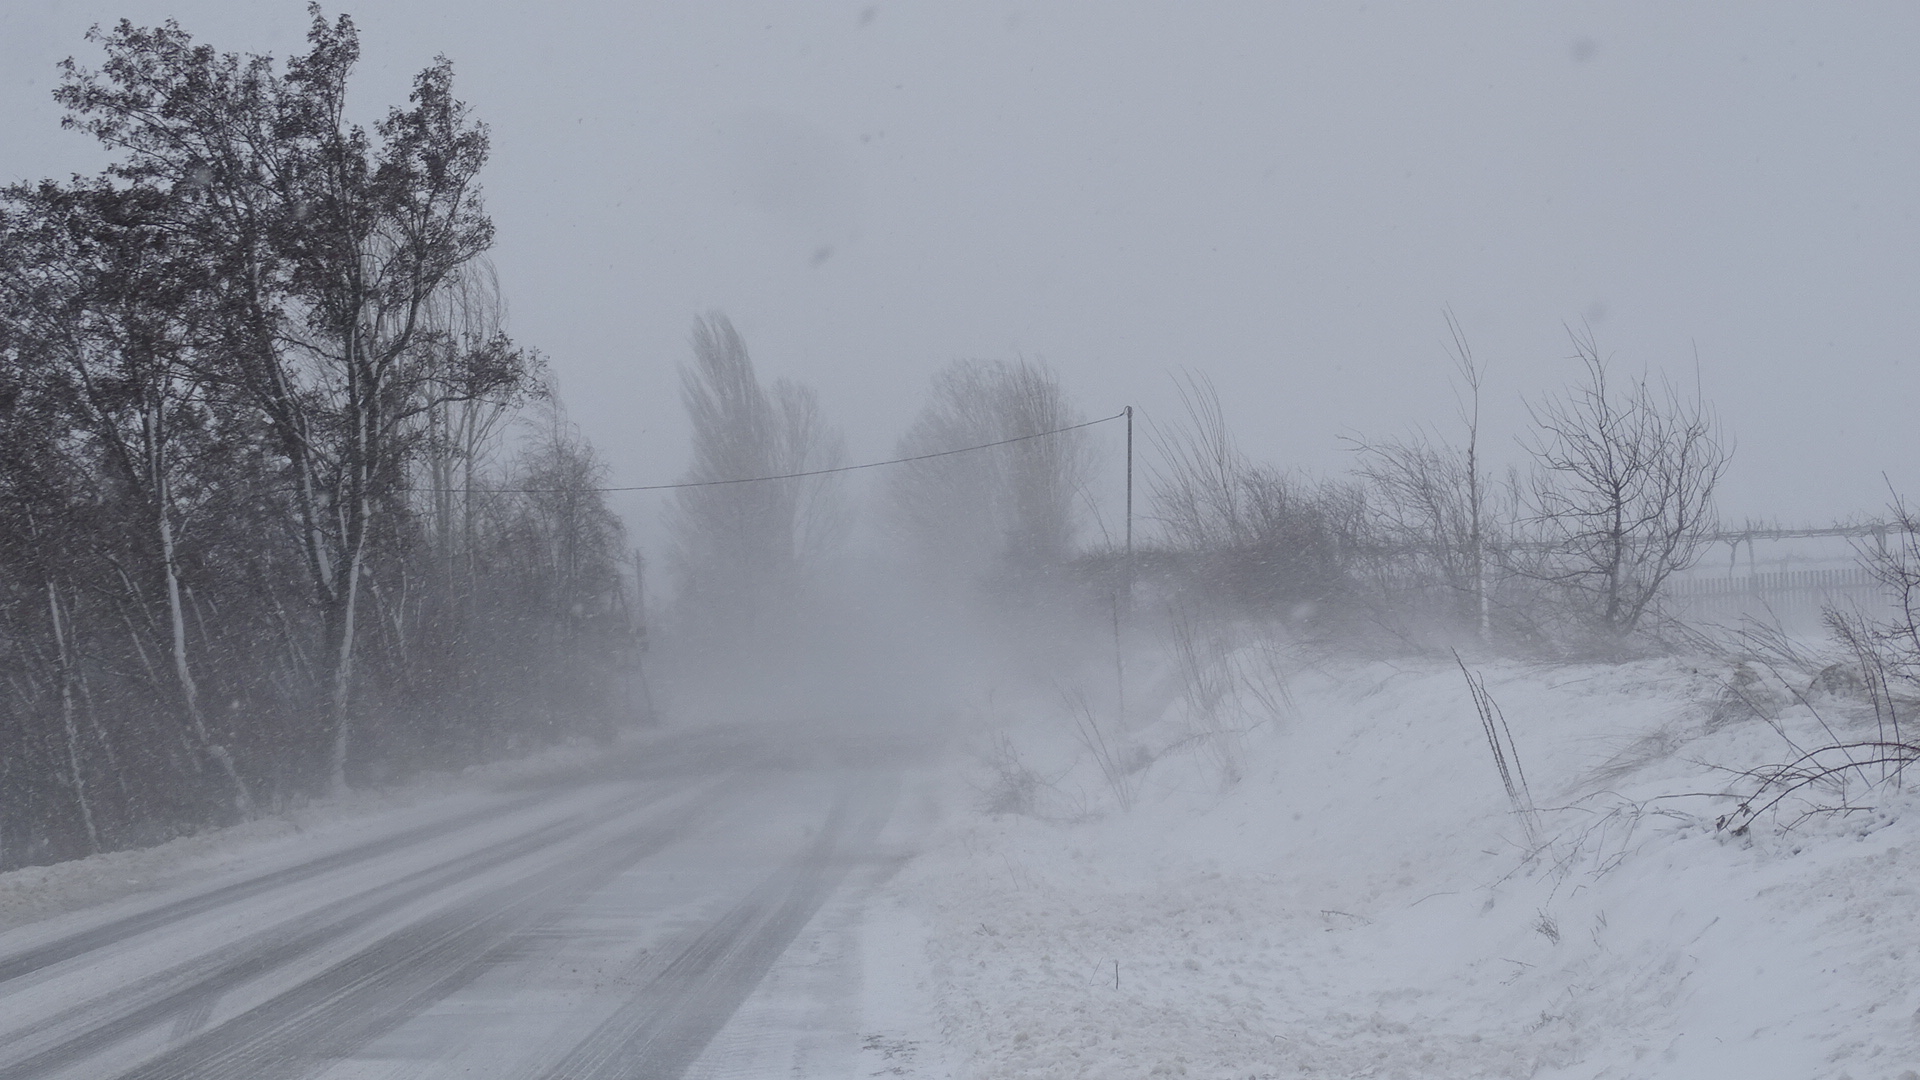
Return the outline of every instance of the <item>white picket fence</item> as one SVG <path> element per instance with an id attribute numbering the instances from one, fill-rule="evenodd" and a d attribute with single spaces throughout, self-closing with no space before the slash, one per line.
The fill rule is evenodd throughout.
<path id="1" fill-rule="evenodd" d="M 1733 624 L 1744 618 L 1763 619 L 1797 631 L 1818 629 L 1823 610 L 1829 606 L 1847 610 L 1859 610 L 1877 617 L 1887 614 L 1893 601 L 1887 589 L 1862 567 L 1752 573 L 1722 577 L 1697 576 L 1669 579 L 1661 593 L 1668 613 L 1685 621 Z"/>

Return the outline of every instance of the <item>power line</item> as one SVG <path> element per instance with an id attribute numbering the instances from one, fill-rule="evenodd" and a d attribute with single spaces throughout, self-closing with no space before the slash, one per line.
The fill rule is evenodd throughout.
<path id="1" fill-rule="evenodd" d="M 1110 416 L 1050 430 L 949 450 L 852 465 L 784 474 L 650 485 L 573 488 L 410 488 L 415 492 L 438 493 L 558 493 L 585 491 L 604 493 L 621 493 L 687 489 L 813 477 L 946 457 L 1037 439 L 1085 428 L 1127 417 L 1129 412 L 1123 411 Z"/>

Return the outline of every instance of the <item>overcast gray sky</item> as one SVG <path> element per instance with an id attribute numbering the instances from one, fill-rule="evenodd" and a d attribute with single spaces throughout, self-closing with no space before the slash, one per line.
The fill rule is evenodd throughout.
<path id="1" fill-rule="evenodd" d="M 812 383 L 861 460 L 889 452 L 937 365 L 955 357 L 1036 357 L 1052 362 L 1089 415 L 1165 405 L 1169 370 L 1184 365 L 1212 376 L 1248 451 L 1323 474 L 1346 468 L 1340 434 L 1386 434 L 1450 420 L 1442 307 L 1453 306 L 1489 371 L 1487 407 L 1503 453 L 1526 414 L 1519 403 L 1571 374 L 1563 322 L 1587 320 L 1617 364 L 1698 377 L 1739 444 L 1722 511 L 1803 523 L 1879 509 L 1891 482 L 1920 496 L 1920 118 L 1920 4 L 1290 4 L 522 3 L 386 1 L 345 6 L 363 33 L 359 108 L 372 119 L 437 52 L 454 58 L 460 92 L 494 131 L 487 186 L 515 336 L 550 355 L 574 417 L 628 484 L 674 479 L 686 462 L 674 371 L 696 312 L 724 309 L 745 333 L 765 374 Z M 173 18 L 217 48 L 288 55 L 303 43 L 305 7 L 291 0 L 6 0 L 0 8 L 0 180 L 95 168 L 100 160 L 82 136 L 60 131 L 48 94 L 61 57 L 97 58 L 81 36 L 92 22 Z"/>

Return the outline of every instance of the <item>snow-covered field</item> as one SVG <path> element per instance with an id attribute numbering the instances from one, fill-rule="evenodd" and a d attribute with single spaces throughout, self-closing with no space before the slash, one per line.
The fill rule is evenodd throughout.
<path id="1" fill-rule="evenodd" d="M 1111 759 L 1136 765 L 1157 748 L 1126 811 L 1059 702 L 1001 709 L 968 774 L 941 792 L 948 812 L 936 842 L 892 882 L 874 950 L 923 949 L 925 992 L 956 1075 L 975 1077 L 1481 1077 L 1915 1080 L 1920 1074 L 1920 899 L 1914 894 L 1920 839 L 1910 794 L 1854 785 L 1853 799 L 1877 808 L 1799 821 L 1794 801 L 1738 837 L 1714 826 L 1735 801 L 1687 795 L 1740 786 L 1726 771 L 1790 758 L 1790 747 L 1876 730 L 1857 704 L 1715 661 L 1565 667 L 1470 661 L 1505 714 L 1539 813 L 1535 843 L 1509 804 L 1460 670 L 1449 663 L 1289 663 L 1267 668 L 1285 675 L 1285 693 L 1238 694 L 1251 729 L 1236 741 L 1193 737 L 1193 716 L 1163 673 L 1135 707 L 1165 716 L 1110 743 Z M 1029 768 L 1027 813 L 987 813 L 985 805 L 1020 803 L 1020 769 Z"/>

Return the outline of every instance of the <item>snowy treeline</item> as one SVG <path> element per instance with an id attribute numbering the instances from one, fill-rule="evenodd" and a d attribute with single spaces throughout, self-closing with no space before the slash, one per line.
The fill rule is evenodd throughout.
<path id="1" fill-rule="evenodd" d="M 537 356 L 506 336 L 478 180 L 489 146 L 440 61 L 419 74 L 409 99 L 367 130 L 346 120 L 343 102 L 359 45 L 351 22 L 314 12 L 308 53 L 287 63 L 212 51 L 173 25 L 95 32 L 107 61 L 96 71 L 69 62 L 56 93 L 72 127 L 96 137 L 115 161 L 103 174 L 6 188 L 0 208 L 0 867 L 143 842 L 300 795 L 612 724 L 638 637 L 622 583 L 623 531 L 595 488 L 603 469 L 565 420 Z M 1589 336 L 1574 335 L 1582 376 L 1564 393 L 1533 402 L 1527 469 L 1496 477 L 1480 451 L 1478 367 L 1455 329 L 1461 407 L 1457 434 L 1362 443 L 1349 477 L 1309 479 L 1243 455 L 1209 383 L 1188 376 L 1171 408 L 1143 409 L 1137 553 L 1123 572 L 1117 507 L 1098 507 L 1089 490 L 1099 469 L 1084 416 L 1044 364 L 961 360 L 940 371 L 880 485 L 875 516 L 914 583 L 911 618 L 939 624 L 960 613 L 1024 627 L 1015 649 L 1072 635 L 1067 621 L 1090 617 L 1119 637 L 1122 609 L 1193 618 L 1284 622 L 1295 632 L 1430 645 L 1467 636 L 1525 650 L 1614 649 L 1657 616 L 1661 583 L 1693 560 L 1713 524 L 1712 492 L 1727 459 L 1709 408 L 1660 381 L 1615 376 Z M 788 697 L 793 673 L 826 668 L 849 584 L 852 505 L 837 477 L 843 442 L 808 388 L 783 380 L 763 385 L 739 333 L 717 314 L 697 322 L 681 388 L 693 430 L 692 465 L 668 512 L 672 658 L 689 682 L 756 679 Z"/>
<path id="2" fill-rule="evenodd" d="M 1717 527 L 1713 495 L 1730 453 L 1710 405 L 1658 377 L 1617 373 L 1584 330 L 1571 334 L 1578 374 L 1564 390 L 1531 401 L 1517 467 L 1496 474 L 1482 445 L 1478 402 L 1483 372 L 1455 327 L 1458 423 L 1400 438 L 1354 442 L 1355 468 L 1345 476 L 1316 479 L 1244 454 L 1211 382 L 1195 373 L 1178 376 L 1170 402 L 1141 410 L 1137 545 L 1127 566 L 1115 507 L 1098 507 L 1089 491 L 1096 474 L 1125 464 L 1094 456 L 1084 415 L 1043 363 L 961 359 L 938 370 L 876 493 L 878 521 L 929 612 L 1023 622 L 1039 608 L 1107 623 L 1121 604 L 1144 616 L 1271 622 L 1319 639 L 1425 649 L 1469 639 L 1524 653 L 1617 655 L 1666 622 L 1660 599 L 1667 580 L 1695 562 Z M 682 491 L 671 515 L 681 630 L 710 642 L 731 641 L 801 610 L 808 591 L 834 588 L 821 577 L 846 533 L 832 475 L 754 485 L 725 484 Z M 839 441 L 808 392 L 788 382 L 762 388 L 740 336 L 721 315 L 697 323 L 683 394 L 695 428 L 693 482 L 830 469 L 840 461 Z M 1044 621 L 1029 628 L 1050 635 L 1066 625 Z"/>
<path id="3" fill-rule="evenodd" d="M 106 62 L 96 71 L 68 62 L 57 95 L 71 126 L 97 137 L 115 161 L 103 174 L 6 188 L 0 214 L 0 869 L 151 841 L 325 788 L 490 754 L 612 723 L 618 674 L 635 644 L 621 580 L 622 528 L 593 489 L 603 470 L 554 401 L 538 358 L 502 332 L 502 299 L 483 257 L 493 236 L 477 182 L 489 142 L 455 96 L 444 60 L 418 74 L 410 99 L 368 130 L 347 122 L 342 104 L 359 45 L 350 20 L 325 21 L 315 8 L 307 53 L 278 68 L 267 58 L 217 53 L 173 25 L 94 32 Z"/>

